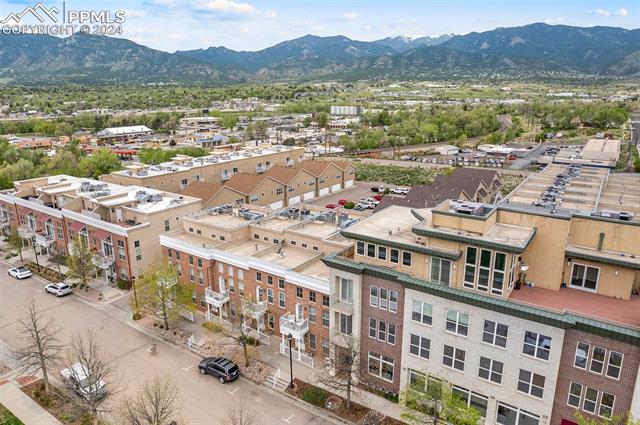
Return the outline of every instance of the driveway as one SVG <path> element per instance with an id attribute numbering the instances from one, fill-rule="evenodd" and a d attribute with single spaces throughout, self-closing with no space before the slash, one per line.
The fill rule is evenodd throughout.
<path id="1" fill-rule="evenodd" d="M 228 407 L 236 401 L 245 401 L 263 424 L 320 424 L 326 421 L 293 404 L 282 395 L 242 378 L 232 383 L 221 385 L 213 377 L 199 375 L 196 366 L 199 360 L 194 354 L 167 343 L 161 342 L 129 325 L 130 312 L 111 303 L 92 304 L 73 295 L 61 299 L 43 292 L 44 282 L 35 277 L 21 281 L 16 280 L 7 276 L 8 265 L 0 261 L 0 339 L 13 347 L 19 346 L 21 337 L 17 319 L 21 315 L 22 304 L 29 296 L 33 296 L 39 308 L 55 319 L 61 326 L 59 337 L 62 342 L 67 342 L 73 334 L 90 330 L 96 333 L 100 343 L 110 358 L 116 362 L 123 389 L 121 393 L 109 395 L 108 403 L 112 406 L 117 405 L 124 395 L 134 393 L 145 380 L 149 380 L 156 375 L 166 375 L 177 383 L 181 391 L 182 417 L 187 424 L 214 424 L 226 416 Z M 153 357 L 148 350 L 153 342 L 158 342 L 157 355 Z"/>

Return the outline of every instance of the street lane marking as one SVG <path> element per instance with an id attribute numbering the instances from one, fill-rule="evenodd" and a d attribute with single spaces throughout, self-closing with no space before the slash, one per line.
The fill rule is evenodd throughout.
<path id="1" fill-rule="evenodd" d="M 185 368 L 182 368 L 183 371 L 188 372 L 189 372 L 189 371 L 193 366 L 193 364 Z"/>
<path id="2" fill-rule="evenodd" d="M 234 394 L 235 396 L 235 392 L 238 392 L 236 391 L 240 388 L 238 387 L 236 387 L 233 391 L 227 391 L 227 393 L 233 396 Z"/>
<path id="3" fill-rule="evenodd" d="M 288 418 L 284 419 L 286 418 L 281 418 L 282 420 L 283 421 L 287 423 L 291 423 L 291 419 L 293 418 L 294 414 L 291 414 Z"/>

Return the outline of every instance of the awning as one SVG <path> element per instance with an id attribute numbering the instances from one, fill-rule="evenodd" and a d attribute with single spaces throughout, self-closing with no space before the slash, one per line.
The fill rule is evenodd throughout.
<path id="1" fill-rule="evenodd" d="M 93 237 L 102 240 L 106 239 L 109 235 L 110 234 L 106 231 L 101 229 L 95 229 L 93 232 Z"/>
<path id="2" fill-rule="evenodd" d="M 74 232 L 78 232 L 79 231 L 85 227 L 85 224 L 84 224 L 80 222 L 74 222 L 69 226 L 69 230 Z"/>

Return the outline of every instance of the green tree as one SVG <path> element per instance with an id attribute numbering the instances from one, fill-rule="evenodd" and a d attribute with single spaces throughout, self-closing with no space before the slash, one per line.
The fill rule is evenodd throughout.
<path id="1" fill-rule="evenodd" d="M 78 165 L 78 169 L 80 176 L 98 178 L 102 175 L 107 174 L 122 169 L 122 165 L 117 156 L 113 154 L 107 149 L 100 149 L 93 152 L 93 154 L 82 159 Z"/>
<path id="2" fill-rule="evenodd" d="M 480 418 L 480 413 L 474 408 L 470 407 L 455 394 L 450 383 L 425 374 L 420 376 L 407 388 L 401 392 L 400 399 L 406 408 L 400 416 L 411 425 L 424 425 L 428 424 L 439 425 L 451 424 L 456 425 L 476 425 Z"/>
<path id="3" fill-rule="evenodd" d="M 66 122 L 61 122 L 55 125 L 55 135 L 59 137 L 62 136 L 67 136 L 71 138 L 72 135 L 74 130 L 72 125 Z"/>
<path id="4" fill-rule="evenodd" d="M 88 285 L 89 281 L 96 273 L 96 268 L 92 261 L 92 254 L 85 238 L 77 235 L 72 246 L 71 252 L 67 259 L 68 275 L 71 278 L 80 281 L 80 287 L 88 291 Z"/>
<path id="5" fill-rule="evenodd" d="M 238 118 L 236 116 L 228 115 L 227 115 L 222 118 L 221 123 L 223 127 L 231 130 L 236 126 L 238 122 Z"/>
<path id="6" fill-rule="evenodd" d="M 17 226 L 11 226 L 7 242 L 12 251 L 16 252 L 20 257 L 21 263 L 23 260 L 22 251 L 24 247 L 24 243 L 18 232 Z"/>

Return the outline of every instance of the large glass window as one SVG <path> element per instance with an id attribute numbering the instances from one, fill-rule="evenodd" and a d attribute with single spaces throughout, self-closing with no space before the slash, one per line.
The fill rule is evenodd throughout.
<path id="1" fill-rule="evenodd" d="M 339 330 L 341 334 L 350 335 L 352 334 L 352 317 L 353 316 L 340 313 L 338 313 Z"/>
<path id="2" fill-rule="evenodd" d="M 462 371 L 464 371 L 464 367 L 465 359 L 466 354 L 465 351 L 451 346 L 445 345 L 443 355 L 443 365 Z"/>
<path id="3" fill-rule="evenodd" d="M 503 287 L 505 279 L 506 263 L 507 256 L 504 253 L 496 252 L 494 256 L 494 266 L 493 273 L 492 286 L 491 293 L 497 295 L 502 295 L 503 291 Z"/>
<path id="4" fill-rule="evenodd" d="M 618 352 L 610 351 L 609 354 L 609 358 L 607 367 L 606 372 L 606 376 L 616 379 L 620 378 L 620 374 L 623 358 L 623 354 Z"/>
<path id="5" fill-rule="evenodd" d="M 378 354 L 373 352 L 368 352 L 368 372 L 372 375 L 376 376 L 382 379 L 389 381 L 393 381 L 394 364 L 394 360 L 383 355 Z"/>
<path id="6" fill-rule="evenodd" d="M 575 408 L 580 408 L 580 402 L 582 395 L 582 385 L 577 383 L 571 382 L 570 384 L 568 397 L 567 404 Z"/>
<path id="7" fill-rule="evenodd" d="M 452 386 L 452 393 L 456 395 L 459 399 L 466 403 L 467 406 L 473 408 L 479 412 L 482 418 L 486 417 L 487 406 L 488 402 L 488 398 L 482 395 L 468 390 L 462 387 L 456 386 Z"/>
<path id="8" fill-rule="evenodd" d="M 451 261 L 435 257 L 431 257 L 431 280 L 442 284 L 449 285 L 450 279 Z"/>
<path id="9" fill-rule="evenodd" d="M 478 279 L 476 289 L 482 291 L 487 292 L 489 287 L 489 282 L 491 270 L 492 251 L 482 249 L 480 253 L 479 269 L 478 275 Z"/>
<path id="10" fill-rule="evenodd" d="M 477 255 L 477 248 L 473 247 L 467 247 L 466 250 L 465 263 L 464 286 L 470 288 L 474 288 L 475 286 L 476 265 Z"/>
<path id="11" fill-rule="evenodd" d="M 538 398 L 542 398 L 543 396 L 545 381 L 545 377 L 541 375 L 522 369 L 520 369 L 519 373 L 519 377 L 517 387 L 518 391 L 531 395 Z"/>
<path id="12" fill-rule="evenodd" d="M 570 285 L 576 288 L 593 291 L 596 291 L 598 282 L 599 272 L 598 268 L 591 267 L 584 265 L 574 263 L 572 271 L 571 281 Z"/>
<path id="13" fill-rule="evenodd" d="M 506 347 L 508 331 L 508 326 L 500 323 L 488 320 L 484 320 L 483 340 L 484 342 L 501 347 Z"/>
<path id="14" fill-rule="evenodd" d="M 469 324 L 469 318 L 467 314 L 464 314 L 454 310 L 449 310 L 447 313 L 446 330 L 463 336 L 467 336 Z"/>
<path id="15" fill-rule="evenodd" d="M 498 403 L 496 422 L 501 425 L 539 425 L 539 416 L 522 409 L 517 408 L 501 402 Z"/>
<path id="16" fill-rule="evenodd" d="M 418 335 L 412 334 L 410 336 L 410 353 L 417 356 L 427 359 L 429 359 L 430 353 L 430 339 L 422 337 Z"/>
<path id="17" fill-rule="evenodd" d="M 523 353 L 531 356 L 545 360 L 548 360 L 550 351 L 551 343 L 551 337 L 550 337 L 530 331 L 526 331 L 524 336 Z"/>
<path id="18" fill-rule="evenodd" d="M 603 348 L 595 346 L 593 350 L 591 361 L 589 369 L 592 372 L 596 373 L 601 374 L 604 368 L 604 364 L 606 355 L 606 350 Z"/>
<path id="19" fill-rule="evenodd" d="M 596 410 L 598 395 L 598 391 L 595 389 L 587 387 L 585 393 L 582 409 L 589 413 L 595 414 Z"/>
<path id="20" fill-rule="evenodd" d="M 589 344 L 578 342 L 576 349 L 575 357 L 574 362 L 574 366 L 581 369 L 586 369 L 588 356 L 589 354 L 590 348 Z"/>
<path id="21" fill-rule="evenodd" d="M 481 356 L 480 359 L 478 376 L 482 379 L 496 383 L 500 384 L 502 381 L 503 363 L 496 360 L 490 359 L 486 357 Z"/>
<path id="22" fill-rule="evenodd" d="M 423 324 L 432 325 L 432 305 L 427 303 L 422 302 L 417 300 L 412 300 L 412 321 L 418 322 Z"/>
<path id="23" fill-rule="evenodd" d="M 598 413 L 599 417 L 608 418 L 612 417 L 615 398 L 613 395 L 603 392 L 601 396 L 599 412 Z"/>
<path id="24" fill-rule="evenodd" d="M 353 280 L 337 277 L 338 285 L 339 283 L 340 297 L 340 301 L 348 303 L 353 303 Z"/>

